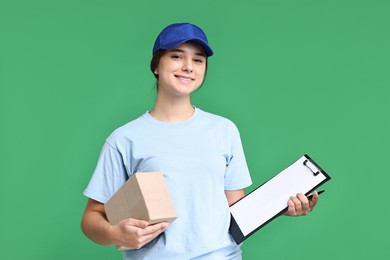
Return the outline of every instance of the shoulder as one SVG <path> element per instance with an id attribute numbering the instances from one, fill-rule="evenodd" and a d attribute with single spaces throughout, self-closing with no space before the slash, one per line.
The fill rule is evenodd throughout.
<path id="1" fill-rule="evenodd" d="M 198 109 L 199 111 L 200 117 L 201 115 L 202 120 L 209 124 L 210 126 L 214 125 L 228 128 L 229 129 L 237 130 L 238 131 L 236 124 L 231 120 L 223 116 L 215 114 Z"/>
<path id="2" fill-rule="evenodd" d="M 115 129 L 108 137 L 106 141 L 111 145 L 113 146 L 117 146 L 116 144 L 124 142 L 132 139 L 134 135 L 137 135 L 137 133 L 142 133 L 143 129 L 145 129 L 146 125 L 145 122 L 144 115 L 141 115 L 141 116 Z"/>

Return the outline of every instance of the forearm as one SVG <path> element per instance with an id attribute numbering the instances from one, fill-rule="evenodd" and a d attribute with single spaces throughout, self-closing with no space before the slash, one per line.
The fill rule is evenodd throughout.
<path id="1" fill-rule="evenodd" d="M 91 199 L 89 199 L 84 213 L 82 219 L 81 224 L 81 228 L 83 232 L 88 238 L 97 243 L 103 245 L 117 245 L 119 242 L 119 236 L 117 231 L 118 227 L 110 224 L 107 219 L 105 213 L 104 205 L 101 203 Z"/>
<path id="2" fill-rule="evenodd" d="M 81 228 L 84 234 L 90 239 L 95 242 L 99 244 L 108 246 L 117 244 L 115 237 L 115 227 L 110 224 L 102 213 L 98 212 L 86 212 L 83 217 L 81 224 Z"/>

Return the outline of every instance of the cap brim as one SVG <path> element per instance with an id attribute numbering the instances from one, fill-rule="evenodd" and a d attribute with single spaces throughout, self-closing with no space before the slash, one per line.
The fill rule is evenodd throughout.
<path id="1" fill-rule="evenodd" d="M 209 57 L 213 55 L 213 51 L 211 47 L 206 42 L 199 38 L 190 38 L 192 39 L 187 39 L 179 41 L 173 42 L 172 41 L 169 45 L 159 46 L 161 47 L 153 51 L 154 53 L 159 50 L 167 50 L 172 49 L 178 46 L 187 42 L 194 42 L 200 45 L 205 51 L 206 56 Z"/>

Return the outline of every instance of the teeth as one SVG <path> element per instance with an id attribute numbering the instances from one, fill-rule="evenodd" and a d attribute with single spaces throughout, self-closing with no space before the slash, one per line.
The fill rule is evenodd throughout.
<path id="1" fill-rule="evenodd" d="M 180 79 L 187 80 L 192 80 L 192 78 L 185 77 L 181 76 L 176 76 Z"/>

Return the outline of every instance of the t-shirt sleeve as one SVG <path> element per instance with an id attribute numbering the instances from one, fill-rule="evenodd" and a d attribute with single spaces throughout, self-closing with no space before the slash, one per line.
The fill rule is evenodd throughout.
<path id="1" fill-rule="evenodd" d="M 230 156 L 227 161 L 227 166 L 225 176 L 225 190 L 236 190 L 245 188 L 251 185 L 252 183 L 245 156 L 240 136 L 239 132 L 236 126 L 234 124 L 231 129 L 231 152 Z"/>
<path id="2" fill-rule="evenodd" d="M 121 153 L 113 146 L 107 142 L 105 142 L 99 157 L 97 165 L 92 177 L 87 187 L 84 192 L 84 195 L 90 198 L 105 204 L 114 194 L 126 181 L 128 175 L 124 166 L 123 159 Z"/>

